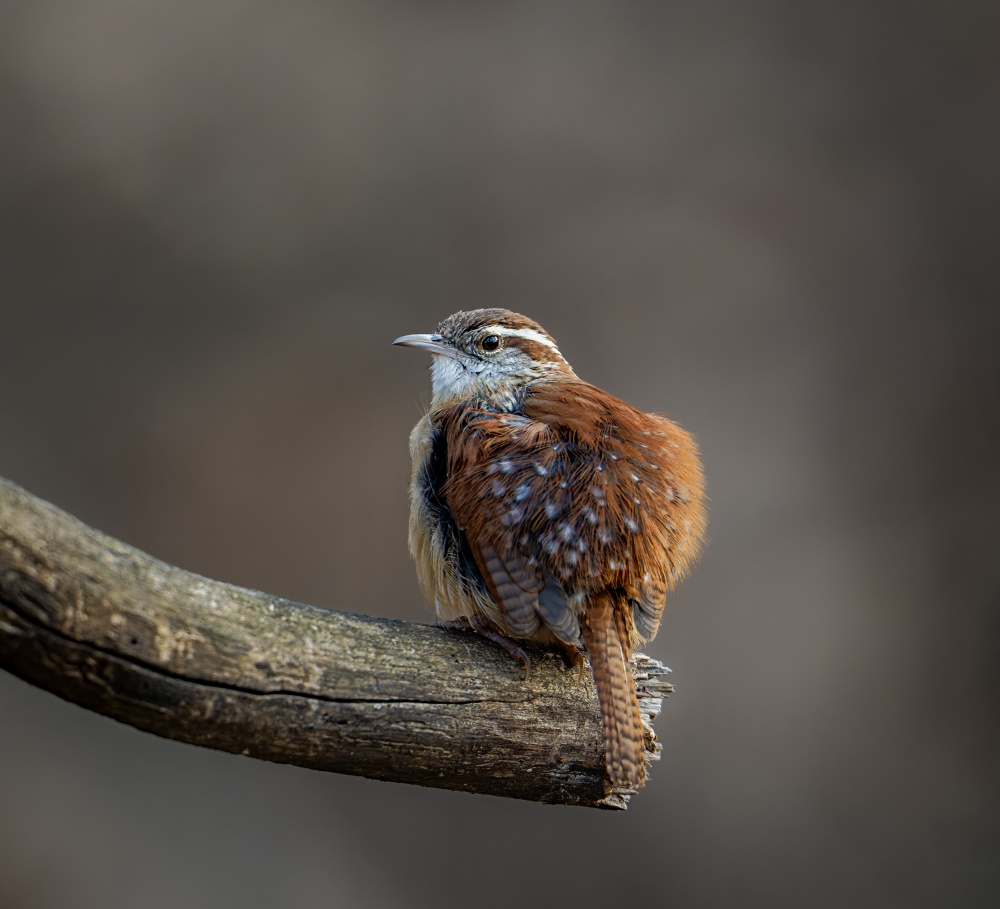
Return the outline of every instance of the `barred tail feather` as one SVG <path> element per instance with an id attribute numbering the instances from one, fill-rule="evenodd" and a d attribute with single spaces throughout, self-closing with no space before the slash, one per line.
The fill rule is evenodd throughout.
<path id="1" fill-rule="evenodd" d="M 612 600 L 606 596 L 601 596 L 590 603 L 581 622 L 581 629 L 591 664 L 600 704 L 605 740 L 607 774 L 613 785 L 634 788 L 642 786 L 645 780 L 645 759 L 644 736 L 631 667 L 628 662 L 629 642 L 621 640 Z"/>

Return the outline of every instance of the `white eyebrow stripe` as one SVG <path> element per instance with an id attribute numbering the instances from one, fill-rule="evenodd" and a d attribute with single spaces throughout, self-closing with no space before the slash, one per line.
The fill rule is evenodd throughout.
<path id="1" fill-rule="evenodd" d="M 534 341 L 545 345 L 558 352 L 558 348 L 553 340 L 535 329 L 527 328 L 515 329 L 499 326 L 490 327 L 490 330 L 504 337 L 516 337 Z"/>

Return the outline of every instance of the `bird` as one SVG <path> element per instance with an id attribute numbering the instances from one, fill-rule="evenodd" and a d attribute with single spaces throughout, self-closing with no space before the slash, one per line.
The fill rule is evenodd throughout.
<path id="1" fill-rule="evenodd" d="M 667 595 L 687 573 L 701 550 L 707 522 L 703 470 L 694 438 L 668 417 L 645 413 L 577 377 L 550 334 L 532 319 L 505 309 L 491 308 L 455 313 L 440 323 L 434 333 L 403 335 L 392 344 L 431 352 L 432 401 L 410 435 L 409 544 L 423 592 L 443 624 L 475 629 L 524 662 L 526 679 L 532 664 L 521 643 L 529 641 L 560 649 L 582 668 L 586 652 L 597 691 L 605 744 L 605 772 L 611 787 L 636 790 L 646 779 L 645 735 L 631 665 L 633 651 L 657 633 Z"/>

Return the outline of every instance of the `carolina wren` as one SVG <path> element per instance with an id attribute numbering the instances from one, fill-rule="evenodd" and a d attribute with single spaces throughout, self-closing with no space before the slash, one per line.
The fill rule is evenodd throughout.
<path id="1" fill-rule="evenodd" d="M 584 649 L 590 660 L 602 714 L 608 778 L 614 786 L 641 787 L 646 771 L 643 728 L 630 663 L 633 648 L 656 635 L 668 591 L 685 575 L 700 547 L 706 525 L 702 470 L 692 436 L 664 417 L 644 413 L 578 378 L 542 326 L 525 317 L 500 308 L 452 314 L 431 334 L 405 335 L 392 343 L 431 351 L 433 401 L 410 435 L 411 458 L 409 543 L 423 591 L 443 622 L 467 623 L 531 665 L 518 639 L 563 646 L 576 660 Z"/>

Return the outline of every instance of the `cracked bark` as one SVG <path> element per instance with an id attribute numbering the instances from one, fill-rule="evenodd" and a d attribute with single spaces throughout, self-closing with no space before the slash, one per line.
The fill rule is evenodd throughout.
<path id="1" fill-rule="evenodd" d="M 419 624 L 325 610 L 200 577 L 164 563 L 103 534 L 0 477 L 0 668 L 77 704 L 159 736 L 261 759 L 380 779 L 538 801 L 625 809 L 630 793 L 611 789 L 605 779 L 601 725 L 592 679 L 579 683 L 560 655 L 529 647 L 533 667 L 530 682 L 524 682 L 522 666 L 479 635 Z M 654 719 L 669 688 L 662 665 L 642 655 L 635 666 L 640 705 L 648 721 Z M 647 756 L 655 761 L 661 748 L 652 735 L 647 737 Z"/>

